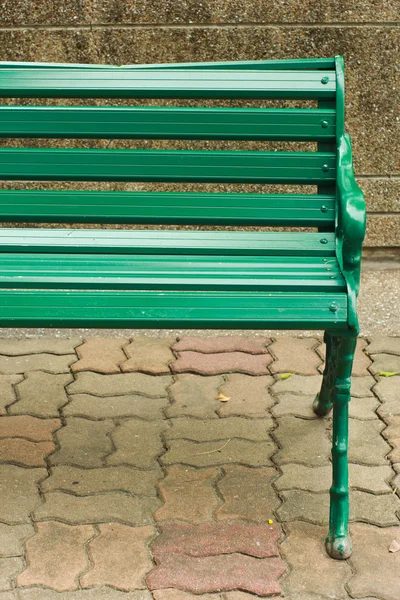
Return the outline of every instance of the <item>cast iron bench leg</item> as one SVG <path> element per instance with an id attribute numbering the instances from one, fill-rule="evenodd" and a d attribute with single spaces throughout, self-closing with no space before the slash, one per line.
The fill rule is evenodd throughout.
<path id="1" fill-rule="evenodd" d="M 316 414 L 322 416 L 327 414 L 333 406 L 332 456 L 333 482 L 330 491 L 330 520 L 329 533 L 326 543 L 327 552 L 334 559 L 344 559 L 350 557 L 352 550 L 352 545 L 348 527 L 349 513 L 348 468 L 348 405 L 350 398 L 351 375 L 357 337 L 344 337 L 326 332 L 324 338 L 327 345 L 326 364 L 321 391 L 314 403 L 314 410 Z"/>

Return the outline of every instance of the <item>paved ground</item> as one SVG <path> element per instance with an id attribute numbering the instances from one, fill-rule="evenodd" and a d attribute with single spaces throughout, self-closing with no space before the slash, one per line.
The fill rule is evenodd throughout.
<path id="1" fill-rule="evenodd" d="M 400 543 L 400 376 L 380 377 L 379 371 L 400 371 L 400 338 L 374 338 L 360 341 L 353 379 L 350 464 L 353 557 L 342 563 L 326 557 L 323 542 L 327 530 L 330 440 L 330 420 L 314 418 L 310 404 L 320 385 L 323 349 L 319 338 L 224 337 L 206 338 L 121 338 L 0 340 L 0 566 L 0 600 L 190 600 L 198 593 L 203 600 L 249 600 L 256 595 L 298 600 L 358 599 L 400 600 L 400 552 L 390 554 L 389 547 L 395 539 Z"/>

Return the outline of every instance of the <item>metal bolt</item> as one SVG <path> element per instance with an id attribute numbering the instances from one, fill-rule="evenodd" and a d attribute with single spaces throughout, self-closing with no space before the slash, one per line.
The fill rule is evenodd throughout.
<path id="1" fill-rule="evenodd" d="M 323 128 L 327 128 L 329 125 L 328 121 L 324 120 L 322 121 L 321 122 L 321 127 Z"/>
<path id="2" fill-rule="evenodd" d="M 332 303 L 329 307 L 329 310 L 332 312 L 337 312 L 338 310 L 338 305 L 336 303 Z"/>
<path id="3" fill-rule="evenodd" d="M 327 244 L 328 242 L 329 241 L 325 238 L 321 238 L 323 239 L 320 239 L 320 243 L 323 244 Z"/>
<path id="4" fill-rule="evenodd" d="M 327 164 L 323 164 L 322 169 L 325 172 L 329 171 L 329 165 Z"/>
<path id="5" fill-rule="evenodd" d="M 324 213 L 328 212 L 328 207 L 326 205 L 322 205 L 320 210 L 322 210 L 320 211 Z"/>
<path id="6" fill-rule="evenodd" d="M 325 76 L 321 79 L 321 83 L 323 84 L 327 84 L 329 81 L 329 77 Z"/>

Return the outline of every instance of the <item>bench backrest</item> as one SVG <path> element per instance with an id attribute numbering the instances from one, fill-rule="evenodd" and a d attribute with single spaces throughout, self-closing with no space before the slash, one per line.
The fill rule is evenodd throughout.
<path id="1" fill-rule="evenodd" d="M 163 223 L 223 225 L 258 225 L 316 227 L 327 231 L 334 230 L 337 141 L 343 133 L 344 118 L 343 65 L 341 57 L 331 59 L 322 59 L 174 65 L 150 65 L 121 67 L 16 63 L 0 63 L 0 97 L 6 98 L 167 99 L 230 100 L 227 107 L 193 106 L 59 106 L 4 105 L 0 107 L 0 138 L 84 138 L 109 139 L 270 141 L 318 143 L 316 152 L 283 151 L 146 149 L 7 147 L 0 148 L 0 179 L 27 181 L 182 182 L 197 184 L 207 183 L 309 185 L 317 186 L 318 193 L 236 194 L 232 185 L 229 193 L 179 192 L 157 192 L 29 190 L 0 190 L 0 220 L 19 222 Z M 237 100 L 314 100 L 315 108 L 235 108 L 233 103 Z"/>

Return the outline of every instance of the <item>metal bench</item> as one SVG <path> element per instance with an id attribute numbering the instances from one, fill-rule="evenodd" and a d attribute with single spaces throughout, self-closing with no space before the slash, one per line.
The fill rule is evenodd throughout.
<path id="1" fill-rule="evenodd" d="M 134 106 L 32 106 L 31 101 L 12 105 L 7 100 L 0 108 L 0 136 L 19 140 L 0 150 L 0 179 L 15 181 L 157 182 L 198 184 L 197 191 L 131 191 L 40 190 L 7 184 L 0 192 L 0 212 L 3 222 L 26 223 L 168 224 L 209 226 L 209 229 L 57 229 L 45 227 L 16 227 L 0 229 L 0 325 L 4 327 L 64 327 L 324 329 L 327 353 L 322 389 L 313 406 L 317 415 L 326 415 L 333 405 L 333 474 L 328 551 L 333 558 L 349 557 L 347 455 L 350 379 L 358 329 L 356 298 L 359 286 L 361 247 L 365 229 L 364 198 L 354 179 L 350 139 L 344 131 L 344 74 L 342 57 L 328 59 L 128 66 L 124 67 L 22 63 L 0 63 L 0 97 L 5 98 L 31 98 L 194 99 L 205 106 Z M 315 142 L 314 151 L 129 149 L 60 147 L 24 147 L 19 138 L 67 138 Z M 314 108 L 234 107 L 236 100 L 314 101 Z M 236 192 L 232 184 L 280 184 L 292 193 Z M 280 227 L 280 231 L 221 230 L 221 226 Z M 206 183 L 231 184 L 228 191 L 203 191 Z M 208 99 L 226 99 L 229 106 L 211 107 Z M 297 186 L 308 186 L 305 193 L 299 193 Z"/>

